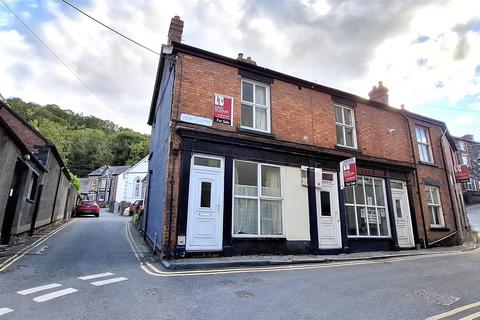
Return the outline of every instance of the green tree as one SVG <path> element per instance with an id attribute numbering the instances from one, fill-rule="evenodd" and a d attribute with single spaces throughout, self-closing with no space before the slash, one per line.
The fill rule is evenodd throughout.
<path id="1" fill-rule="evenodd" d="M 79 190 L 80 192 L 80 184 L 81 184 L 80 180 L 77 175 L 71 174 L 72 181 L 71 179 L 72 184 L 78 192 Z"/>

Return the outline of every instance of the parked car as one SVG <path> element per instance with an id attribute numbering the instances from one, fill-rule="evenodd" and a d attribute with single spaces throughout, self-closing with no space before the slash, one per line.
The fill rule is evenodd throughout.
<path id="1" fill-rule="evenodd" d="M 142 210 L 143 206 L 143 200 L 137 200 L 132 204 L 130 206 L 129 214 L 132 215 L 136 213 L 141 210 Z"/>
<path id="2" fill-rule="evenodd" d="M 80 202 L 77 206 L 75 210 L 75 216 L 79 216 L 83 215 L 92 214 L 96 216 L 97 217 L 99 217 L 100 209 L 100 208 L 96 202 L 92 200 L 85 200 Z"/>

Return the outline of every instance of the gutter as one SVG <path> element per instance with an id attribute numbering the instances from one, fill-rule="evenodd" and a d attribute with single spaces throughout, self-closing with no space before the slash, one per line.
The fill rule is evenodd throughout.
<path id="1" fill-rule="evenodd" d="M 455 213 L 454 203 L 452 193 L 452 189 L 451 191 L 452 186 L 450 186 L 448 173 L 447 170 L 445 155 L 445 150 L 443 144 L 443 138 L 446 134 L 448 129 L 446 127 L 441 137 L 440 138 L 440 145 L 442 153 L 442 158 L 444 166 L 444 170 L 446 179 L 448 185 L 449 195 L 453 211 L 455 216 L 454 217 L 454 221 L 456 232 L 460 231 L 458 227 L 458 220 L 457 222 L 458 216 L 458 212 Z M 461 231 L 460 235 L 463 239 L 463 234 Z"/>

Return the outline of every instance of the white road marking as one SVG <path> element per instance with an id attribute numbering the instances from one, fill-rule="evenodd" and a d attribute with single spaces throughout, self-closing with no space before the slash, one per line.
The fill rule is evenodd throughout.
<path id="1" fill-rule="evenodd" d="M 444 313 L 438 314 L 430 317 L 425 320 L 437 320 L 445 318 L 467 310 L 473 308 L 480 306 L 480 302 L 476 302 L 471 304 L 462 306 L 455 309 L 453 309 Z"/>
<path id="2" fill-rule="evenodd" d="M 90 275 L 79 277 L 78 278 L 78 279 L 83 280 L 89 280 L 103 277 L 110 276 L 114 275 L 114 274 L 110 272 L 105 272 L 107 273 L 103 273 Z"/>
<path id="3" fill-rule="evenodd" d="M 37 247 L 42 243 L 52 236 L 65 228 L 77 220 L 70 220 L 72 221 L 66 223 L 48 234 L 42 237 L 33 243 L 22 249 L 13 256 L 2 263 L 0 265 L 0 272 L 4 271 L 10 266 L 17 261 L 22 258 L 22 257 L 33 249 Z"/>
<path id="4" fill-rule="evenodd" d="M 67 288 L 65 289 L 56 291 L 37 297 L 36 296 L 33 300 L 36 302 L 44 302 L 53 299 L 69 294 L 79 291 L 77 289 L 71 288 Z"/>
<path id="5" fill-rule="evenodd" d="M 476 313 L 466 316 L 458 320 L 470 320 L 479 319 L 480 317 L 480 312 L 476 312 Z"/>
<path id="6" fill-rule="evenodd" d="M 0 316 L 14 311 L 13 309 L 9 308 L 0 308 Z"/>
<path id="7" fill-rule="evenodd" d="M 50 284 L 36 287 L 24 290 L 18 291 L 17 293 L 21 295 L 26 295 L 50 289 L 55 288 L 62 286 L 63 285 L 56 283 L 52 283 L 54 284 Z"/>
<path id="8" fill-rule="evenodd" d="M 97 281 L 96 282 L 92 282 L 91 284 L 96 286 L 100 286 L 109 284 L 123 281 L 128 280 L 128 278 L 122 277 L 119 277 L 115 278 L 109 279 Z"/>

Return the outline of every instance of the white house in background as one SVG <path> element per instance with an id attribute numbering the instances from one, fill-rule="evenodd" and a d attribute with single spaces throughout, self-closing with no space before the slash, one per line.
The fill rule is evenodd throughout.
<path id="1" fill-rule="evenodd" d="M 148 156 L 147 156 L 141 160 L 130 168 L 119 175 L 118 177 L 115 195 L 115 199 L 114 212 L 119 212 L 119 206 L 122 201 L 127 202 L 133 203 L 134 201 L 142 199 L 142 180 L 147 176 L 148 170 Z"/>

